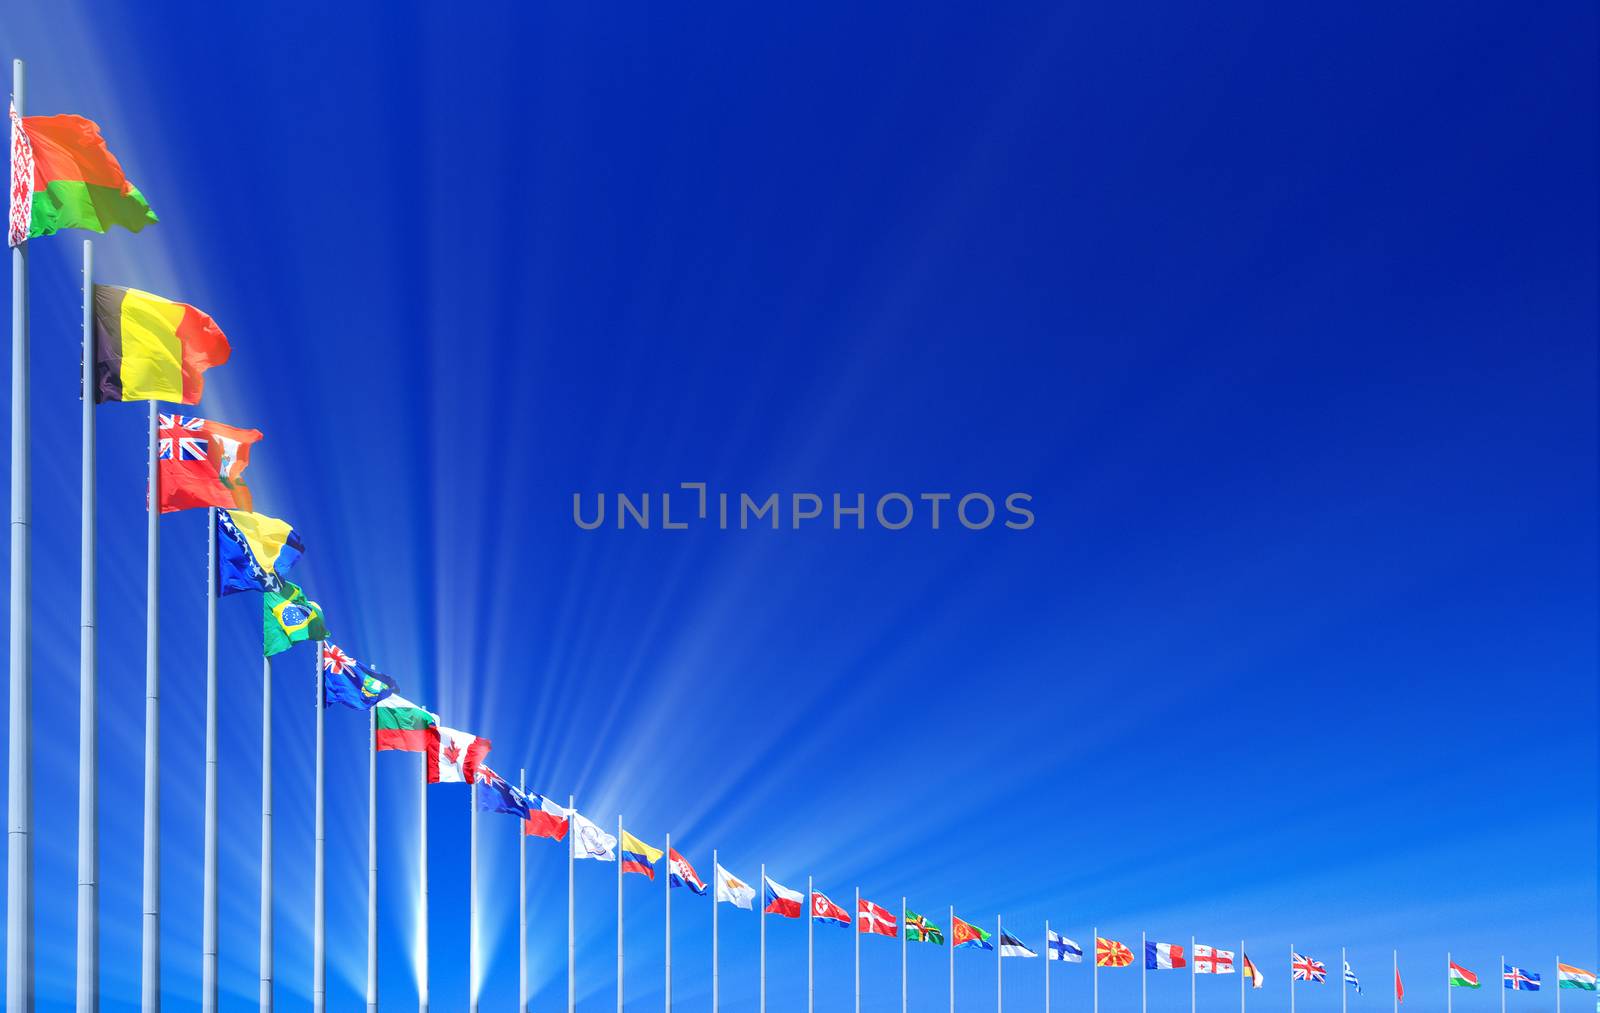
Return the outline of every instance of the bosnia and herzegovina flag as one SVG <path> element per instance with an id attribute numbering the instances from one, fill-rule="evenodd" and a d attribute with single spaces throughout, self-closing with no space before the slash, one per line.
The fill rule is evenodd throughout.
<path id="1" fill-rule="evenodd" d="M 276 518 L 241 510 L 218 510 L 215 536 L 217 541 L 218 597 L 245 591 L 262 592 L 281 590 L 284 577 L 303 553 L 304 548 L 298 535 L 288 523 Z"/>
<path id="2" fill-rule="evenodd" d="M 228 339 L 210 316 L 191 305 L 177 302 L 139 290 L 114 286 L 94 285 L 94 302 L 96 326 L 96 403 L 145 400 L 198 404 L 203 392 L 203 374 L 206 369 L 227 362 L 231 349 Z"/>
<path id="3" fill-rule="evenodd" d="M 73 115 L 19 117 L 14 107 L 10 111 L 11 139 L 10 173 L 13 184 L 8 233 L 9 245 L 14 247 L 31 238 L 49 235 L 66 228 L 81 228 L 103 233 L 116 224 L 135 232 L 158 220 L 141 193 L 127 180 L 117 159 L 110 153 L 94 121 Z"/>
<path id="4" fill-rule="evenodd" d="M 663 854 L 662 850 L 653 847 L 643 842 L 630 833 L 623 831 L 621 839 L 621 872 L 642 874 L 653 880 L 655 864 L 659 861 Z"/>

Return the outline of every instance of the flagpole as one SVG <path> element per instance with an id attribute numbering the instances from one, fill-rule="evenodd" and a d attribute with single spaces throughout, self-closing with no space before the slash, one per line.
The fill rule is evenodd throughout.
<path id="1" fill-rule="evenodd" d="M 1049 923 L 1046 919 L 1045 924 L 1046 944 L 1044 952 L 1045 990 L 1045 1013 L 1050 1013 L 1050 964 L 1052 952 Z"/>
<path id="2" fill-rule="evenodd" d="M 1347 999 L 1348 973 L 1348 968 L 1346 948 L 1341 946 L 1341 1013 L 1348 1013 Z"/>
<path id="3" fill-rule="evenodd" d="M 766 934 L 765 925 L 766 909 L 765 894 L 767 881 L 764 862 L 760 867 L 762 887 L 761 900 L 762 905 L 759 916 L 759 1013 L 766 1013 Z"/>
<path id="4" fill-rule="evenodd" d="M 519 887 L 518 900 L 519 922 L 519 997 L 517 1013 L 528 1013 L 527 946 L 526 875 L 526 827 L 519 821 L 518 831 L 519 851 Z M 519 792 L 526 802 L 525 768 L 519 770 Z"/>
<path id="5" fill-rule="evenodd" d="M 80 671 L 79 746 L 77 977 L 77 1013 L 97 1013 L 99 1008 L 98 883 L 97 647 L 96 556 L 96 496 L 95 343 L 93 333 L 93 249 L 91 240 L 83 240 L 83 330 L 81 382 L 82 422 L 81 482 Z"/>
<path id="6" fill-rule="evenodd" d="M 812 877 L 808 876 L 807 887 L 807 1013 L 814 1013 L 814 942 L 815 902 L 814 885 Z"/>
<path id="7" fill-rule="evenodd" d="M 272 673 L 270 657 L 262 656 L 262 753 L 261 836 L 258 969 L 259 979 L 258 1013 L 271 1013 L 273 1006 L 273 932 L 272 909 L 273 890 L 272 807 L 272 729 L 271 721 Z"/>
<path id="8" fill-rule="evenodd" d="M 377 902 L 378 898 L 376 805 L 377 801 L 376 774 L 376 710 L 369 708 L 368 861 L 366 1013 L 378 1013 L 378 975 Z"/>
<path id="9" fill-rule="evenodd" d="M 419 1013 L 429 1013 L 431 1002 L 429 979 L 429 893 L 428 870 L 428 755 L 425 747 L 420 757 L 419 808 L 419 902 L 417 928 L 416 972 L 418 980 Z"/>
<path id="10" fill-rule="evenodd" d="M 325 1013 L 326 1003 L 325 808 L 325 676 L 322 668 L 324 641 L 317 641 L 315 653 L 316 666 L 315 780 L 314 795 L 315 799 L 313 969 L 313 1013 Z"/>
<path id="11" fill-rule="evenodd" d="M 1291 955 L 1291 969 L 1289 975 L 1288 974 L 1291 994 L 1290 1013 L 1294 1013 L 1295 1007 L 1295 990 L 1294 983 L 1295 979 L 1294 970 L 1294 956 L 1295 952 L 1293 944 L 1290 945 Z"/>
<path id="12" fill-rule="evenodd" d="M 1453 962 L 1451 953 L 1447 950 L 1447 1013 L 1451 1013 L 1453 1006 L 1453 991 L 1450 980 L 1451 971 L 1450 966 Z"/>
<path id="13" fill-rule="evenodd" d="M 855 896 L 856 901 L 855 910 L 854 982 L 855 1001 L 854 1006 L 855 1013 L 860 1013 L 861 1004 L 860 999 L 860 947 L 861 935 L 860 914 L 861 910 L 860 897 L 860 888 L 856 887 Z"/>
<path id="14" fill-rule="evenodd" d="M 8 834 L 7 899 L 7 1013 L 26 1013 L 34 1008 L 33 924 L 34 920 L 33 864 L 31 847 L 33 770 L 31 688 L 31 433 L 28 274 L 28 244 L 25 240 L 12 248 L 12 374 L 9 677 Z M 22 60 L 13 60 L 13 105 L 19 117 L 23 115 L 25 100 L 25 68 Z"/>
<path id="15" fill-rule="evenodd" d="M 1146 933 L 1142 932 L 1141 937 L 1140 957 L 1141 975 L 1141 1013 L 1147 1013 L 1147 979 L 1148 961 L 1146 953 L 1148 944 Z"/>
<path id="16" fill-rule="evenodd" d="M 1190 960 L 1191 978 L 1191 1013 L 1197 1013 L 1197 989 L 1196 985 L 1198 968 L 1196 958 L 1196 937 L 1191 934 Z M 1213 951 L 1213 968 L 1216 968 L 1215 951 Z"/>
<path id="17" fill-rule="evenodd" d="M 1093 1013 L 1098 1013 L 1098 970 L 1099 966 L 1098 951 L 1098 926 L 1092 928 L 1094 957 L 1093 956 L 1092 974 Z"/>
<path id="18" fill-rule="evenodd" d="M 218 815 L 218 742 L 217 721 L 218 675 L 216 630 L 218 596 L 216 547 L 217 507 L 213 506 L 207 510 L 207 560 L 205 737 L 202 965 L 202 1013 L 216 1013 L 218 1000 Z"/>
<path id="19" fill-rule="evenodd" d="M 1394 1013 L 1399 1013 L 1400 997 L 1400 987 L 1398 971 L 1398 952 L 1396 948 L 1392 951 L 1393 971 L 1393 986 L 1392 990 L 1393 1008 Z M 1558 1008 L 1557 1013 L 1560 1013 L 1559 1008 L 1559 995 L 1558 997 Z"/>
<path id="20" fill-rule="evenodd" d="M 1245 1013 L 1247 988 L 1245 970 L 1247 958 L 1245 952 L 1244 940 L 1241 938 L 1239 946 L 1240 974 L 1240 1013 Z"/>
<path id="21" fill-rule="evenodd" d="M 718 849 L 713 849 L 713 866 L 714 880 L 712 898 L 712 922 L 713 934 L 712 957 L 713 970 L 712 983 L 712 1013 L 718 1013 L 719 993 L 718 913 L 719 899 L 717 895 L 721 884 Z"/>
<path id="22" fill-rule="evenodd" d="M 623 865 L 621 854 L 623 835 L 622 818 L 619 813 L 617 824 L 618 855 L 616 855 L 617 869 L 617 1013 L 623 1013 L 624 1005 L 623 978 L 624 959 L 623 946 L 624 941 L 623 926 Z"/>
<path id="23" fill-rule="evenodd" d="M 161 1002 L 160 979 L 160 855 L 159 822 L 160 797 L 159 770 L 160 717 L 159 706 L 159 478 L 157 458 L 158 436 L 158 403 L 152 399 L 148 407 L 147 518 L 147 608 L 145 694 L 145 746 L 143 762 L 144 811 L 143 815 L 142 880 L 141 1013 L 159 1013 Z M 18 599 L 13 593 L 13 617 Z"/>
<path id="24" fill-rule="evenodd" d="M 1003 1013 L 1003 940 L 1004 936 L 1003 931 L 1002 917 L 997 914 L 996 954 L 997 1013 Z"/>
<path id="25" fill-rule="evenodd" d="M 949 907 L 948 953 L 949 961 L 949 1003 L 950 1013 L 955 1013 L 955 970 L 954 959 L 955 937 L 953 905 Z"/>
<path id="26" fill-rule="evenodd" d="M 1504 975 L 1506 966 L 1504 955 L 1501 954 L 1500 959 L 1502 970 L 1502 987 L 1500 990 L 1500 999 L 1501 1013 L 1505 1013 L 1506 1005 L 1506 995 L 1507 989 Z"/>
<path id="27" fill-rule="evenodd" d="M 665 934 L 664 938 L 665 958 L 665 986 L 664 1007 L 665 1013 L 671 1013 L 672 998 L 671 993 L 672 978 L 671 971 L 671 908 L 672 850 L 670 832 L 665 835 L 666 851 L 666 873 L 664 877 L 665 903 Z"/>
<path id="28" fill-rule="evenodd" d="M 902 994 L 901 1013 L 907 1013 L 908 1001 L 907 953 L 908 945 L 906 916 L 907 912 L 907 900 L 903 895 L 902 900 L 902 910 L 900 924 L 900 934 L 902 965 Z"/>
<path id="29" fill-rule="evenodd" d="M 476 786 L 475 779 L 468 784 L 469 819 L 469 889 L 468 904 L 469 926 L 468 944 L 469 970 L 469 1013 L 479 1013 L 478 990 L 479 933 L 477 920 L 478 844 L 478 816 L 475 796 Z"/>
<path id="30" fill-rule="evenodd" d="M 1561 993 L 1562 989 L 1561 984 L 1560 959 L 1559 954 L 1556 957 L 1557 966 L 1555 980 L 1556 1002 L 1556 1013 L 1561 1013 Z M 1396 1013 L 1398 1013 L 1398 1009 L 1396 1006 Z"/>
<path id="31" fill-rule="evenodd" d="M 575 956 L 575 903 L 574 896 L 577 825 L 576 820 L 575 795 L 569 795 L 569 805 L 567 814 L 568 828 L 567 832 L 568 842 L 568 969 L 568 1013 L 576 1013 Z"/>

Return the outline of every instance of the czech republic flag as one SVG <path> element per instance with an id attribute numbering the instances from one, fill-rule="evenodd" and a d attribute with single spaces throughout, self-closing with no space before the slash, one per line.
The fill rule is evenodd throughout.
<path id="1" fill-rule="evenodd" d="M 778 884 L 769 877 L 764 877 L 764 912 L 796 919 L 800 917 L 805 906 L 804 896 L 799 892 L 789 889 Z"/>

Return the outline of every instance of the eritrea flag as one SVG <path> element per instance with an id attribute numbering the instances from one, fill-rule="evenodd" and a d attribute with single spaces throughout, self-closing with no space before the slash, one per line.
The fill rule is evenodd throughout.
<path id="1" fill-rule="evenodd" d="M 140 192 L 127 180 L 116 158 L 110 153 L 94 121 L 72 115 L 19 117 L 14 107 L 10 111 L 11 134 L 9 244 L 14 247 L 31 238 L 49 235 L 66 228 L 80 228 L 105 233 L 115 224 L 135 232 L 158 220 Z"/>
<path id="2" fill-rule="evenodd" d="M 991 934 L 958 918 L 953 918 L 951 932 L 952 948 L 970 947 L 990 950 L 994 948 L 990 940 Z"/>

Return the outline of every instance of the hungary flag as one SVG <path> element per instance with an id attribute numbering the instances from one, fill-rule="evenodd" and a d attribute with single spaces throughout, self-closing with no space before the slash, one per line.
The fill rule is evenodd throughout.
<path id="1" fill-rule="evenodd" d="M 373 709 L 376 723 L 376 749 L 423 752 L 428 749 L 427 729 L 437 725 L 436 715 L 402 697 L 392 694 L 377 703 Z"/>
<path id="2" fill-rule="evenodd" d="M 140 192 L 127 180 L 116 158 L 110 153 L 94 121 L 71 115 L 20 117 L 13 107 L 10 112 L 11 133 L 9 245 L 14 247 L 28 239 L 52 234 L 64 228 L 80 228 L 105 233 L 115 224 L 136 232 L 157 219 Z"/>
<path id="3" fill-rule="evenodd" d="M 1454 987 L 1461 987 L 1475 989 L 1480 988 L 1480 982 L 1477 974 L 1451 961 L 1448 968 L 1449 974 L 1449 986 Z"/>

